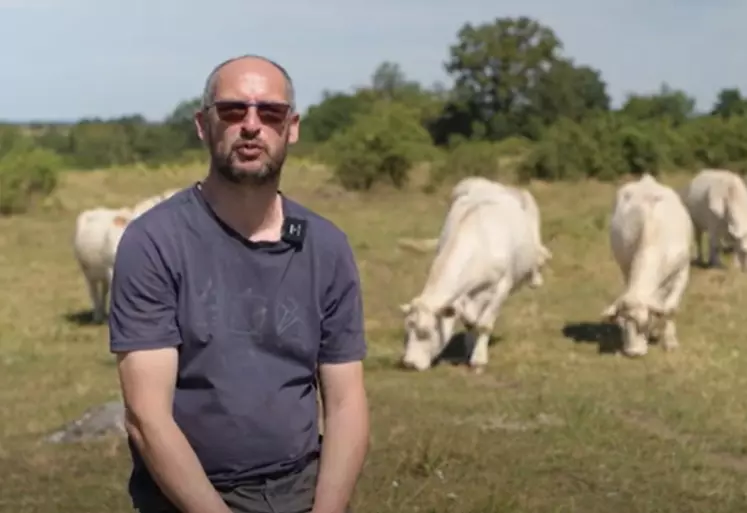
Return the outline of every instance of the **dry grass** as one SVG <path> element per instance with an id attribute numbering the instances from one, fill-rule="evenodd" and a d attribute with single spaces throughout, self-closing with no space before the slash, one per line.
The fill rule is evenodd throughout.
<path id="1" fill-rule="evenodd" d="M 394 368 L 401 351 L 401 321 L 396 305 L 411 298 L 421 288 L 431 258 L 397 248 L 398 237 L 428 237 L 437 235 L 446 207 L 446 191 L 431 197 L 417 192 L 380 191 L 365 198 L 324 185 L 321 169 L 288 166 L 285 191 L 333 219 L 350 234 L 363 276 L 370 356 L 366 364 L 373 419 L 372 450 L 355 499 L 357 512 L 677 512 L 744 512 L 746 504 L 747 452 L 747 354 L 744 343 L 747 278 L 732 270 L 694 270 L 679 320 L 681 350 L 668 355 L 655 346 L 645 359 L 631 360 L 605 353 L 608 343 L 597 323 L 599 313 L 620 290 L 621 281 L 608 249 L 606 228 L 614 186 L 592 183 L 532 186 L 543 212 L 543 236 L 554 255 L 543 289 L 522 291 L 510 299 L 499 319 L 487 373 L 473 376 L 460 366 L 442 365 L 419 375 Z M 94 405 L 118 396 L 115 372 L 107 347 L 107 327 L 79 325 L 75 320 L 90 307 L 84 284 L 71 254 L 70 241 L 74 218 L 84 206 L 130 203 L 169 187 L 187 184 L 203 172 L 199 167 L 178 172 L 126 170 L 67 175 L 59 192 L 40 210 L 22 217 L 0 220 L 0 286 L 5 298 L 0 307 L 0 510 L 11 512 L 129 512 L 125 488 L 129 465 L 125 443 L 114 439 L 74 446 L 50 446 L 39 443 L 40 437 Z"/>

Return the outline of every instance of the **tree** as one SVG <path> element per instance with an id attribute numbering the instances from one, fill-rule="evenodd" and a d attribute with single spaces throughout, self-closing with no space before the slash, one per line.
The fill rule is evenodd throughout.
<path id="1" fill-rule="evenodd" d="M 722 89 L 719 93 L 716 101 L 711 113 L 722 117 L 727 118 L 734 116 L 744 116 L 747 112 L 747 100 L 743 98 L 739 89 L 735 88 L 731 88 L 727 89 Z"/>
<path id="2" fill-rule="evenodd" d="M 326 142 L 335 134 L 344 130 L 351 125 L 356 115 L 368 112 L 374 99 L 359 93 L 351 94 L 340 92 L 333 93 L 325 91 L 321 102 L 310 107 L 302 118 L 302 126 L 301 137 L 303 141 L 319 143 Z"/>
<path id="3" fill-rule="evenodd" d="M 540 75 L 536 88 L 532 91 L 530 108 L 533 118 L 537 119 L 543 128 L 548 127 L 563 117 L 577 122 L 596 112 L 610 110 L 610 98 L 607 92 L 607 84 L 602 80 L 600 71 L 586 66 L 574 66 L 572 59 L 567 59 L 554 62 L 549 70 Z M 539 133 L 532 133 L 531 136 L 535 139 L 539 138 Z"/>
<path id="4" fill-rule="evenodd" d="M 419 85 L 415 82 L 408 82 L 399 64 L 387 61 L 385 61 L 377 67 L 372 76 L 372 90 L 382 97 L 387 97 L 393 100 L 402 89 L 413 88 L 419 89 Z"/>
<path id="5" fill-rule="evenodd" d="M 533 92 L 542 76 L 559 60 L 558 54 L 563 45 L 552 30 L 527 17 L 513 18 L 497 18 L 494 22 L 475 26 L 466 23 L 458 33 L 458 42 L 450 48 L 450 58 L 445 67 L 447 72 L 455 78 L 454 94 L 449 109 L 451 117 L 461 125 L 453 127 L 467 137 L 484 134 L 486 138 L 496 140 L 512 135 L 526 135 L 530 128 L 530 104 Z"/>

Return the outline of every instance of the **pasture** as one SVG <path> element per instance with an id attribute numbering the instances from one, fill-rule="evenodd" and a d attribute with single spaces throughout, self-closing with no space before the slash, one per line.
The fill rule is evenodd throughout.
<path id="1" fill-rule="evenodd" d="M 447 209 L 448 187 L 429 196 L 413 187 L 406 191 L 379 190 L 365 196 L 343 191 L 327 182 L 325 169 L 288 162 L 282 190 L 332 219 L 347 232 L 356 253 L 363 281 L 369 351 L 366 368 L 372 419 L 371 451 L 353 504 L 356 513 L 503 512 L 598 512 L 717 513 L 745 511 L 747 504 L 747 347 L 747 278 L 729 266 L 724 270 L 694 269 L 677 319 L 681 348 L 671 354 L 654 345 L 645 358 L 633 360 L 611 353 L 613 328 L 598 326 L 599 314 L 621 290 L 622 281 L 609 249 L 607 227 L 615 185 L 591 182 L 530 185 L 542 212 L 543 240 L 555 256 L 544 272 L 544 287 L 520 292 L 510 298 L 498 318 L 486 373 L 474 376 L 463 366 L 443 364 L 421 374 L 396 368 L 402 349 L 402 322 L 398 305 L 412 298 L 422 287 L 432 256 L 398 248 L 398 237 L 436 237 Z M 108 348 L 107 327 L 86 324 L 90 304 L 85 284 L 72 255 L 71 240 L 75 216 L 84 207 L 130 204 L 170 187 L 183 186 L 203 175 L 203 166 L 163 172 L 129 169 L 65 174 L 58 190 L 43 206 L 26 215 L 0 220 L 0 361 L 0 511 L 17 513 L 130 512 L 125 486 L 130 467 L 125 440 L 113 438 L 61 447 L 39 442 L 43 435 L 78 417 L 90 407 L 118 397 L 117 375 Z M 663 176 L 663 183 L 682 185 L 687 176 Z"/>

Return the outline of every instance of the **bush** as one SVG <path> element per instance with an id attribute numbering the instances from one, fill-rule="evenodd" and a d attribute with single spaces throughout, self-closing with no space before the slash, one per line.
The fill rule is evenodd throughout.
<path id="1" fill-rule="evenodd" d="M 682 127 L 681 131 L 685 140 L 692 149 L 696 163 L 705 167 L 723 167 L 732 162 L 747 160 L 747 118 L 741 117 L 734 117 L 725 119 L 717 116 L 709 116 L 695 119 L 690 121 Z"/>
<path id="2" fill-rule="evenodd" d="M 498 145 L 489 141 L 463 141 L 450 148 L 435 164 L 431 169 L 429 186 L 434 187 L 442 184 L 447 181 L 454 182 L 462 178 L 470 176 L 480 176 L 488 178 L 495 178 L 499 170 L 499 160 L 501 156 Z"/>
<path id="3" fill-rule="evenodd" d="M 496 151 L 503 157 L 522 157 L 527 155 L 531 150 L 533 146 L 533 142 L 527 138 L 519 136 L 513 136 L 501 140 L 495 143 Z"/>
<path id="4" fill-rule="evenodd" d="M 57 175 L 62 165 L 62 159 L 56 154 L 48 150 L 37 148 L 30 149 L 20 144 L 0 158 L 0 214 L 7 215 L 22 213 L 26 211 L 39 200 L 48 196 L 55 188 L 57 184 Z"/>
<path id="5" fill-rule="evenodd" d="M 419 122 L 417 115 L 407 106 L 393 102 L 382 101 L 377 103 L 371 111 L 355 117 L 352 125 L 345 130 L 334 135 L 324 149 L 325 160 L 333 165 L 336 179 L 347 189 L 360 190 L 368 190 L 377 182 L 388 181 L 399 188 L 407 183 L 409 171 L 417 161 L 432 158 L 434 151 L 429 133 Z"/>
<path id="6" fill-rule="evenodd" d="M 552 181 L 563 180 L 575 180 L 588 176 L 603 176 L 608 169 L 605 157 L 602 153 L 602 146 L 599 141 L 592 137 L 580 124 L 568 119 L 562 119 L 546 131 L 544 137 L 538 142 L 519 167 L 517 175 L 522 182 L 534 178 Z"/>
<path id="7" fill-rule="evenodd" d="M 723 161 L 730 156 L 736 161 L 747 158 L 747 154 L 739 144 L 728 138 L 724 132 L 724 127 L 714 130 L 725 149 L 720 149 L 714 138 L 703 135 L 711 132 L 687 125 L 678 130 L 667 120 L 638 121 L 623 114 L 614 112 L 593 116 L 578 123 L 565 119 L 561 120 L 548 129 L 543 137 L 521 165 L 519 173 L 521 179 L 538 178 L 548 180 L 564 180 L 591 177 L 603 180 L 612 180 L 622 175 L 649 173 L 657 175 L 668 169 L 691 167 L 701 156 L 710 162 Z"/>

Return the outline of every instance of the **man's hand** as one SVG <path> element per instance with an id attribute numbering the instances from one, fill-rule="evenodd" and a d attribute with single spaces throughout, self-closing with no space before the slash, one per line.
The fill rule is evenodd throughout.
<path id="1" fill-rule="evenodd" d="M 369 434 L 369 415 L 363 377 L 363 367 L 360 361 L 336 364 L 322 364 L 319 368 L 324 416 L 324 432 L 319 473 L 312 513 L 345 513 L 361 471 L 368 448 Z"/>
<path id="2" fill-rule="evenodd" d="M 209 481 L 196 455 L 172 416 L 174 388 L 177 374 L 178 358 L 177 348 L 158 349 L 135 351 L 118 355 L 118 370 L 126 409 L 125 422 L 127 431 L 145 462 L 152 476 L 168 499 L 183 513 L 232 513 Z"/>

